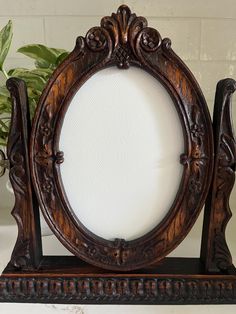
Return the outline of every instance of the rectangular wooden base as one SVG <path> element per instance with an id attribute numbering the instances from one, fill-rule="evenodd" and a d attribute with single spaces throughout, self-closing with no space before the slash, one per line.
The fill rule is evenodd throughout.
<path id="1" fill-rule="evenodd" d="M 231 304 L 236 303 L 236 275 L 211 274 L 202 274 L 201 263 L 199 259 L 177 258 L 166 258 L 161 265 L 153 266 L 148 269 L 127 273 L 116 273 L 107 271 L 94 267 L 83 262 L 74 257 L 45 257 L 42 262 L 37 272 L 29 271 L 28 272 L 14 271 L 8 266 L 0 278 L 0 302 L 7 302 L 39 303 L 90 304 Z M 51 266 L 57 264 L 57 269 L 52 271 Z M 172 272 L 165 273 L 166 269 L 172 269 Z"/>

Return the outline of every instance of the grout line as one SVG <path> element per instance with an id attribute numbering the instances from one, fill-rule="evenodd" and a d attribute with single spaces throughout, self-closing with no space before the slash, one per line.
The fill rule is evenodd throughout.
<path id="1" fill-rule="evenodd" d="M 46 26 L 45 19 L 43 16 L 43 32 L 44 38 L 44 42 L 47 46 L 46 35 Z"/>
<path id="2" fill-rule="evenodd" d="M 183 60 L 194 62 L 209 63 L 216 63 L 214 62 L 221 63 L 236 63 L 236 58 L 235 60 L 219 59 L 210 60 L 194 59 L 183 59 L 182 57 L 182 61 Z"/>
<path id="3" fill-rule="evenodd" d="M 98 18 L 100 19 L 104 16 L 102 15 L 90 15 L 72 14 L 63 14 L 59 15 L 51 14 L 46 14 L 32 15 L 28 14 L 20 15 L 10 15 L 12 14 L 6 15 L 2 15 L 0 12 L 0 18 L 16 17 L 19 18 L 32 18 L 55 17 L 74 17 L 93 18 Z M 109 15 L 108 13 L 107 15 Z"/>
<path id="4" fill-rule="evenodd" d="M 199 50 L 199 62 L 201 59 L 202 45 L 202 39 L 203 29 L 203 25 L 202 24 L 203 20 L 201 18 L 200 23 L 200 35 Z"/>
<path id="5" fill-rule="evenodd" d="M 84 18 L 92 18 L 97 19 L 100 21 L 102 17 L 101 15 L 65 15 L 16 15 L 1 15 L 0 13 L 0 19 L 36 19 L 53 18 Z"/>
<path id="6" fill-rule="evenodd" d="M 217 63 L 215 62 L 219 63 L 223 63 L 227 64 L 227 63 L 229 64 L 234 63 L 236 66 L 236 60 L 223 60 L 225 59 L 217 60 L 202 60 L 194 59 L 190 59 L 180 58 L 184 61 L 187 61 L 193 63 Z M 14 60 L 22 60 L 23 57 L 8 57 L 8 61 L 9 59 Z M 47 42 L 46 43 L 47 45 Z"/>
<path id="7" fill-rule="evenodd" d="M 24 18 L 28 17 L 30 18 L 49 17 L 87 17 L 102 18 L 104 14 L 100 14 L 102 15 L 96 14 L 69 14 L 41 14 L 37 15 L 31 14 L 13 15 L 9 14 L 0 14 L 0 18 L 13 17 L 20 17 Z M 172 19 L 195 19 L 214 20 L 236 20 L 236 17 L 214 17 L 194 16 L 186 16 L 188 15 L 182 16 L 160 15 L 150 15 L 140 14 L 136 12 L 138 16 L 144 15 L 147 19 L 151 18 Z M 112 12 L 105 14 L 109 16 Z"/>
<path id="8" fill-rule="evenodd" d="M 194 20 L 198 19 L 205 20 L 231 20 L 236 21 L 236 16 L 235 18 L 219 17 L 213 17 L 195 16 L 171 16 L 167 15 L 163 16 L 164 15 L 149 16 L 144 14 L 147 19 L 153 19 L 157 18 L 160 19 L 178 19 L 190 19 Z"/>

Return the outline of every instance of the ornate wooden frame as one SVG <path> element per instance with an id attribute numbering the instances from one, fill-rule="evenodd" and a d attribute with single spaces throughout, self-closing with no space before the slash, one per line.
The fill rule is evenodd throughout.
<path id="1" fill-rule="evenodd" d="M 95 27 L 89 30 L 85 38 L 79 37 L 74 50 L 61 66 L 57 69 L 44 92 L 37 108 L 31 138 L 30 158 L 34 187 L 46 220 L 53 230 L 60 241 L 76 256 L 94 265 L 108 269 L 130 271 L 160 260 L 176 247 L 186 235 L 195 221 L 205 201 L 211 179 L 213 162 L 213 146 L 211 122 L 206 103 L 195 80 L 187 68 L 171 49 L 169 40 L 162 40 L 158 32 L 148 27 L 145 19 L 132 14 L 127 7 L 121 7 L 118 12 L 110 17 L 104 17 L 101 22 L 101 27 Z M 114 241 L 102 239 L 85 229 L 82 224 L 75 221 L 63 189 L 60 173 L 60 165 L 63 161 L 63 153 L 59 149 L 60 131 L 66 111 L 74 94 L 86 80 L 98 71 L 109 66 L 117 66 L 120 70 L 135 66 L 148 72 L 161 82 L 169 92 L 174 102 L 181 121 L 185 142 L 185 150 L 179 160 L 185 166 L 180 190 L 173 205 L 166 218 L 153 230 L 139 239 L 127 242 L 121 238 Z"/>
<path id="2" fill-rule="evenodd" d="M 17 221 L 19 229 L 18 237 L 11 260 L 0 278 L 0 301 L 63 303 L 141 303 L 145 304 L 190 303 L 236 303 L 236 275 L 225 237 L 225 229 L 230 216 L 228 201 L 233 184 L 236 159 L 236 147 L 230 117 L 231 94 L 236 90 L 236 82 L 229 78 L 218 83 L 216 96 L 213 129 L 205 100 L 200 89 L 192 74 L 171 48 L 170 39 L 162 39 L 157 31 L 147 26 L 146 19 L 132 14 L 127 6 L 121 6 L 116 13 L 102 19 L 101 26 L 90 29 L 85 38 L 81 37 L 77 39 L 76 46 L 69 56 L 56 70 L 41 98 L 35 117 L 32 132 L 29 119 L 27 94 L 25 85 L 21 80 L 11 79 L 7 82 L 13 101 L 12 127 L 8 145 L 8 157 L 10 161 L 10 177 L 16 198 L 13 214 Z M 63 161 L 63 152 L 59 151 L 58 145 L 60 130 L 66 110 L 74 94 L 90 76 L 102 69 L 111 66 L 118 66 L 121 70 L 136 66 L 148 72 L 161 82 L 172 97 L 181 121 L 185 140 L 185 150 L 180 158 L 184 171 L 180 189 L 173 205 L 168 214 L 156 228 L 137 240 L 126 242 L 121 239 L 110 241 L 100 239 L 75 221 L 65 197 L 60 177 L 60 165 Z M 184 239 L 194 223 L 206 200 L 206 205 L 202 243 L 201 258 L 195 259 L 164 257 Z M 76 256 L 72 257 L 57 257 L 43 256 L 42 251 L 38 204 L 42 209 L 46 220 L 61 242 Z M 215 144 L 215 151 L 213 151 L 213 133 Z M 123 275 L 115 271 L 127 271 Z"/>

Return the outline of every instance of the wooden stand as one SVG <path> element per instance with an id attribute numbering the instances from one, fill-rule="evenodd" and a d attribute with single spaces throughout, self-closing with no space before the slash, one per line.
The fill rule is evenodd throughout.
<path id="1" fill-rule="evenodd" d="M 0 301 L 5 302 L 52 303 L 66 303 L 81 304 L 85 303 L 94 304 L 207 304 L 229 304 L 236 303 L 236 275 L 216 274 L 205 274 L 203 265 L 198 258 L 166 258 L 160 265 L 137 271 L 130 273 L 122 273 L 105 271 L 78 260 L 76 257 L 55 256 L 51 257 L 44 256 L 38 269 L 30 272 L 18 272 L 14 269 L 7 268 L 0 279 Z"/>
<path id="2" fill-rule="evenodd" d="M 232 79 L 225 79 L 218 83 L 216 92 L 213 127 L 215 148 L 214 155 L 214 170 L 212 182 L 206 203 L 203 229 L 201 253 L 200 258 L 161 258 L 150 266 L 135 270 L 123 272 L 122 265 L 115 270 L 106 270 L 82 261 L 77 257 L 53 256 L 43 256 L 39 220 L 38 202 L 36 198 L 29 159 L 29 139 L 31 132 L 27 94 L 24 82 L 18 79 L 10 79 L 7 83 L 13 102 L 13 109 L 11 129 L 8 146 L 8 157 L 10 161 L 10 178 L 15 193 L 16 203 L 12 213 L 17 222 L 19 231 L 17 241 L 10 261 L 0 278 L 0 302 L 71 303 L 142 304 L 215 304 L 236 303 L 236 272 L 232 262 L 232 258 L 225 239 L 225 231 L 227 223 L 231 215 L 228 202 L 235 178 L 236 150 L 235 140 L 232 129 L 231 114 L 231 97 L 236 88 L 236 82 Z M 201 124 L 191 130 L 195 143 L 201 139 Z M 200 163 L 205 161 L 196 156 L 189 161 L 186 156 L 182 156 L 182 163 Z M 123 61 L 119 63 L 120 67 L 129 66 L 122 56 L 118 55 Z M 118 11 L 118 16 L 124 11 L 129 13 L 128 8 L 123 6 Z M 54 161 L 60 163 L 63 159 L 62 155 L 56 155 Z M 45 125 L 44 132 L 48 133 Z"/>

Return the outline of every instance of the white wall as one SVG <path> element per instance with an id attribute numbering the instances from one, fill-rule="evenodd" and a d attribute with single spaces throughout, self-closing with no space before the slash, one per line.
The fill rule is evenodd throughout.
<path id="1" fill-rule="evenodd" d="M 227 77 L 232 77 L 236 79 L 236 0 L 129 0 L 125 1 L 109 0 L 17 0 L 0 0 L 0 27 L 4 26 L 9 19 L 13 19 L 14 31 L 13 45 L 7 63 L 7 68 L 31 66 L 32 62 L 15 51 L 24 44 L 35 43 L 42 43 L 47 45 L 72 50 L 77 35 L 84 35 L 89 28 L 99 24 L 101 17 L 115 11 L 120 4 L 125 3 L 138 14 L 148 18 L 149 25 L 158 29 L 163 37 L 170 37 L 172 41 L 172 47 L 186 63 L 195 75 L 206 97 L 211 113 L 214 99 L 215 86 L 218 80 Z M 197 256 L 199 251 L 199 237 L 201 230 L 201 217 L 190 235 L 172 255 L 180 255 Z M 1 178 L 0 183 L 0 224 L 6 225 L 9 221 L 9 213 L 13 201 L 4 189 L 6 178 Z M 229 224 L 228 233 L 229 244 L 236 258 L 236 245 L 235 241 L 236 231 L 236 187 L 231 198 L 231 208 L 235 215 Z M 55 245 L 54 239 L 50 239 L 46 251 L 51 249 L 64 251 L 59 245 Z M 10 313 L 10 307 L 3 306 L 1 313 Z M 178 310 L 170 310 L 176 313 L 184 310 L 178 306 Z M 236 108 L 233 115 L 236 123 Z M 93 313 L 85 309 L 85 313 Z M 147 309 L 141 313 L 148 313 Z M 121 313 L 127 312 L 122 309 Z M 236 104 L 236 95 L 234 103 Z M 94 313 L 98 313 L 97 309 Z"/>
<path id="2" fill-rule="evenodd" d="M 25 44 L 38 42 L 52 46 L 72 49 L 77 35 L 84 35 L 91 26 L 99 25 L 101 17 L 115 11 L 120 3 L 125 3 L 130 6 L 133 11 L 148 18 L 149 25 L 158 29 L 163 37 L 171 37 L 174 49 L 187 64 L 196 76 L 211 107 L 214 96 L 214 91 L 217 80 L 226 77 L 236 77 L 236 0 L 230 0 L 144 0 L 129 0 L 125 1 L 109 0 L 17 0 L 0 0 L 0 28 L 11 18 L 14 22 L 14 33 L 13 44 L 7 64 L 8 67 L 25 66 L 33 64 L 20 54 L 16 53 L 16 49 Z"/>

